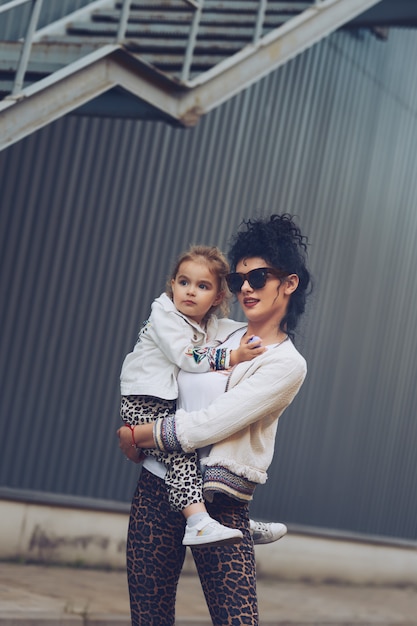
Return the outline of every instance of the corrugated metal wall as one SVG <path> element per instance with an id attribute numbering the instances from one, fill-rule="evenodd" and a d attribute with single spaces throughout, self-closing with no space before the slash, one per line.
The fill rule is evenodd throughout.
<path id="1" fill-rule="evenodd" d="M 0 40 L 16 40 L 21 37 L 25 36 L 31 12 L 31 1 L 27 3 L 2 14 L 0 18 Z M 74 11 L 92 3 L 94 0 L 43 0 L 38 26 L 39 28 L 63 17 Z M 0 6 L 6 4 L 11 0 L 0 0 Z"/>
<path id="2" fill-rule="evenodd" d="M 208 115 L 195 129 L 181 130 L 159 123 L 67 117 L 0 153 L 1 386 L 0 483 L 9 487 L 124 501 L 129 501 L 137 472 L 118 452 L 114 432 L 118 424 L 118 377 L 123 356 L 130 350 L 153 297 L 160 293 L 174 256 L 191 242 L 218 243 L 223 248 L 242 218 L 261 212 L 294 212 L 311 240 L 310 260 L 316 287 L 298 344 L 309 361 L 309 374 L 303 389 L 281 421 L 275 457 L 267 486 L 258 489 L 252 511 L 259 517 L 329 528 L 415 539 L 417 512 L 417 392 L 415 383 L 417 340 L 415 305 L 417 301 L 416 251 L 417 31 L 396 30 L 382 43 L 367 33 L 337 33 Z"/>

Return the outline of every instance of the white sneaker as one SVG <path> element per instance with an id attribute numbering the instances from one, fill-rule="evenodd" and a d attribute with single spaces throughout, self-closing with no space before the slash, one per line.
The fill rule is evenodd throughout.
<path id="1" fill-rule="evenodd" d="M 195 546 L 216 545 L 236 543 L 242 540 L 243 536 L 242 531 L 224 526 L 211 518 L 207 518 L 192 527 L 186 525 L 185 534 L 182 543 L 186 546 Z"/>
<path id="2" fill-rule="evenodd" d="M 272 543 L 283 537 L 287 532 L 287 528 L 283 523 L 261 522 L 250 519 L 250 529 L 253 539 L 255 545 Z"/>

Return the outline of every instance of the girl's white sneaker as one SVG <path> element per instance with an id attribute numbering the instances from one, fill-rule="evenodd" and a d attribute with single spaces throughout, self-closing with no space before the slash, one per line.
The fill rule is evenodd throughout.
<path id="1" fill-rule="evenodd" d="M 224 526 L 211 518 L 203 520 L 195 525 L 191 527 L 187 525 L 182 543 L 186 546 L 194 546 L 218 545 L 236 543 L 241 541 L 243 537 L 242 531 Z"/>

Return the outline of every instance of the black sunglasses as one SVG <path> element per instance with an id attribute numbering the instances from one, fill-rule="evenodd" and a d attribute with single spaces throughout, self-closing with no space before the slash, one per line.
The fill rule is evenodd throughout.
<path id="1" fill-rule="evenodd" d="M 246 279 L 252 289 L 257 290 L 264 288 L 267 281 L 268 275 L 272 275 L 278 278 L 282 278 L 286 275 L 284 272 L 271 268 L 263 267 L 265 268 L 257 268 L 252 270 L 247 273 L 231 273 L 226 276 L 226 280 L 229 288 L 232 293 L 239 293 Z"/>

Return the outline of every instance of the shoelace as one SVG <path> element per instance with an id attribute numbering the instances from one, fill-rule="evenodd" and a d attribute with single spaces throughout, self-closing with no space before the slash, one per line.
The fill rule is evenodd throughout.
<path id="1" fill-rule="evenodd" d="M 260 531 L 265 532 L 268 530 L 268 526 L 266 523 L 260 522 L 256 521 L 258 522 L 255 522 L 255 525 L 253 529 L 255 531 Z"/>

